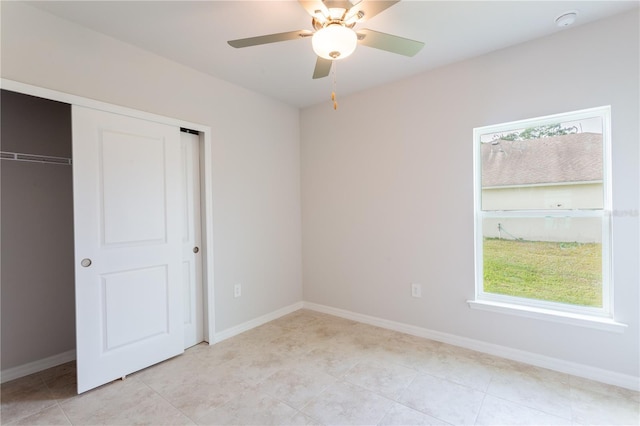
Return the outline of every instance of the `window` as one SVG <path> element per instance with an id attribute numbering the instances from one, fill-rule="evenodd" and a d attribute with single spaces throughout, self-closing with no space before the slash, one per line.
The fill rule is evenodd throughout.
<path id="1" fill-rule="evenodd" d="M 610 106 L 474 129 L 476 264 L 476 301 L 494 302 L 508 306 L 608 318 L 612 318 L 612 291 L 610 267 L 611 210 L 610 189 Z"/>

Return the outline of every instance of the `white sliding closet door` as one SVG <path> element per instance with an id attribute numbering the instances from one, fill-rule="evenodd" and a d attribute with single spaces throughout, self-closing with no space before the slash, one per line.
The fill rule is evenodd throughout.
<path id="1" fill-rule="evenodd" d="M 199 153 L 200 139 L 198 135 L 185 132 L 181 132 L 182 168 L 182 211 L 183 215 L 182 228 L 183 258 L 182 256 L 183 290 L 184 339 L 184 349 L 188 348 L 204 341 L 204 331 L 202 269 L 201 232 L 200 174 L 200 158 Z"/>
<path id="2" fill-rule="evenodd" d="M 73 106 L 73 162 L 76 280 L 76 324 L 78 393 L 83 392 L 181 353 L 184 347 L 184 330 L 182 273 L 181 148 L 179 128 L 88 108 Z"/>

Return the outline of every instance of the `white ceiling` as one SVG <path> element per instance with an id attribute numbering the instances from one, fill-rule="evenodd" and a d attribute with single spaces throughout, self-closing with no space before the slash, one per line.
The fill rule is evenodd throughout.
<path id="1" fill-rule="evenodd" d="M 332 87 L 332 77 L 311 80 L 316 58 L 312 50 L 310 38 L 238 49 L 228 46 L 227 40 L 302 29 L 312 29 L 310 15 L 295 1 L 263 1 L 46 1 L 28 3 L 51 13 L 211 75 L 283 101 L 294 106 L 302 107 L 329 100 Z M 404 0 L 354 28 L 367 28 L 426 42 L 425 47 L 415 56 L 410 58 L 360 45 L 353 55 L 337 63 L 337 94 L 342 96 L 413 75 L 450 63 L 482 54 L 564 30 L 555 26 L 554 19 L 568 10 L 576 10 L 580 13 L 573 27 L 638 7 L 639 1 L 426 1 Z"/>

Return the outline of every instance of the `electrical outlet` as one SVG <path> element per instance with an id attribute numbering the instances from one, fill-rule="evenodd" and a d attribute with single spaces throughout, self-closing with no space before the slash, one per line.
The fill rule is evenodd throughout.
<path id="1" fill-rule="evenodd" d="M 236 284 L 234 287 L 234 297 L 237 298 L 241 296 L 241 286 L 240 284 Z"/>
<path id="2" fill-rule="evenodd" d="M 421 298 L 422 296 L 421 288 L 421 284 L 419 284 L 413 283 L 411 286 L 411 293 L 412 297 Z"/>

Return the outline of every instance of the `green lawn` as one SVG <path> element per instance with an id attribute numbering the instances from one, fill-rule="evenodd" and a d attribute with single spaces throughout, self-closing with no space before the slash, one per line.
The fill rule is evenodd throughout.
<path id="1" fill-rule="evenodd" d="M 602 299 L 601 244 L 591 243 L 564 243 L 519 241 L 484 238 L 484 288 L 486 292 L 585 306 L 602 307 Z"/>

